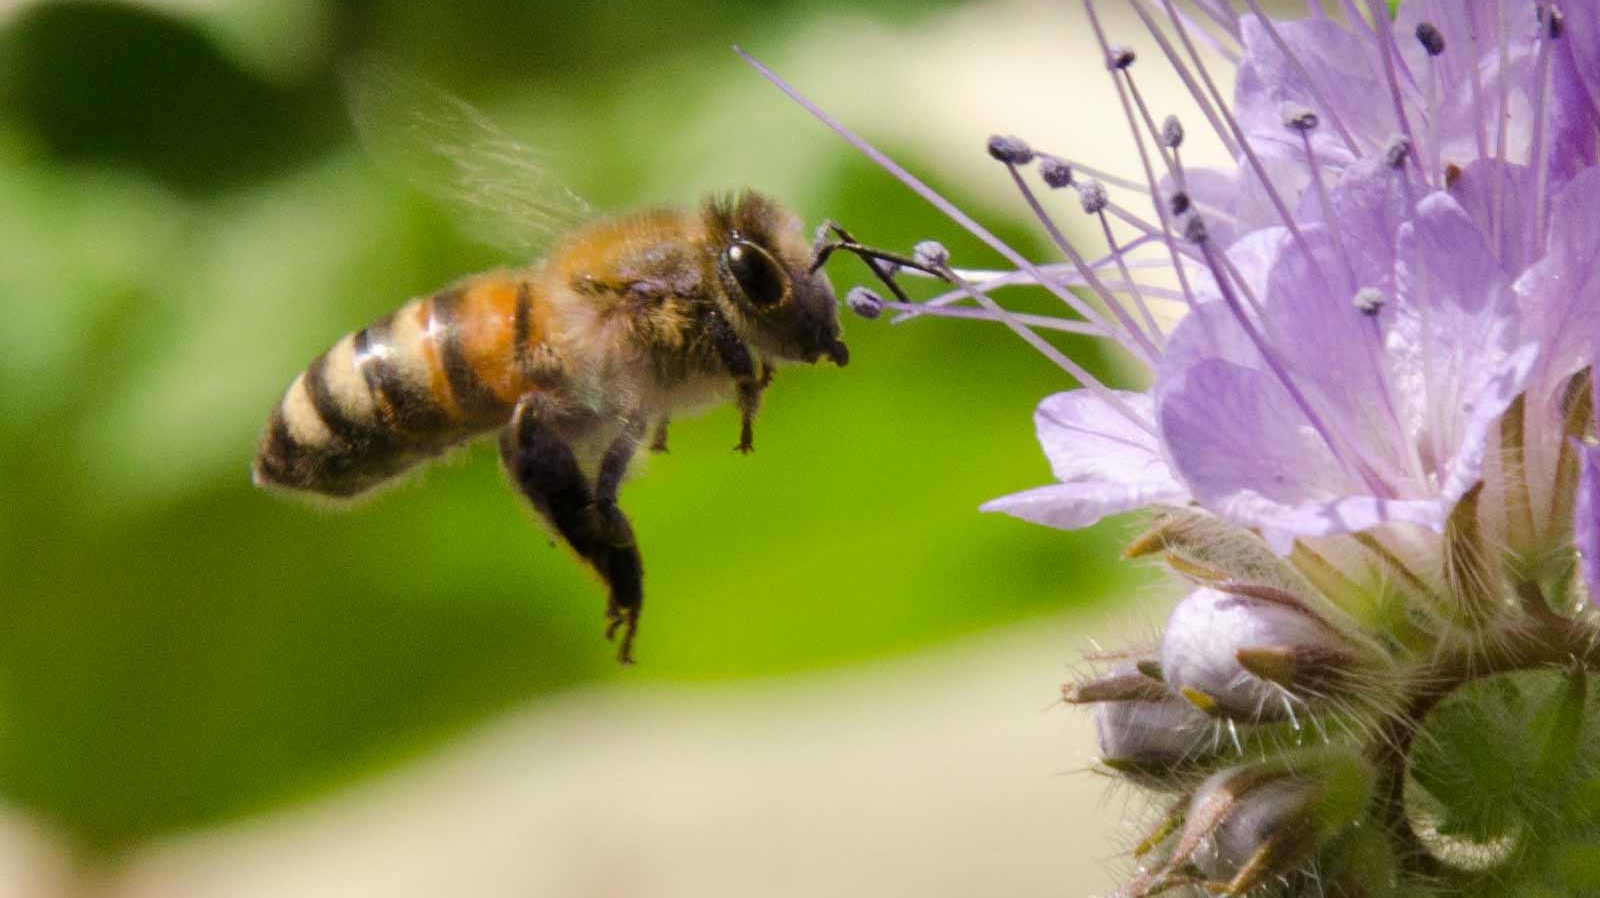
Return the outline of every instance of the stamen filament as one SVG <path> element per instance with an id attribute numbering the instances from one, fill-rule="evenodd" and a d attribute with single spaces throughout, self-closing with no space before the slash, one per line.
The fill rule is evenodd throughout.
<path id="1" fill-rule="evenodd" d="M 1552 38 L 1550 31 L 1551 26 L 1541 27 L 1539 50 L 1536 64 L 1533 136 L 1529 162 L 1535 173 L 1534 207 L 1535 229 L 1531 250 L 1536 257 L 1545 245 L 1545 231 L 1546 227 L 1545 198 L 1548 185 L 1548 165 L 1544 159 L 1548 125 L 1548 98 L 1551 63 Z M 1548 15 L 1559 15 L 1551 7 Z"/>
<path id="2" fill-rule="evenodd" d="M 1510 54 L 1504 20 L 1504 8 L 1499 0 L 1495 0 L 1496 20 L 1496 35 L 1498 58 L 1498 93 L 1496 138 L 1494 154 L 1495 161 L 1503 165 L 1506 161 L 1509 121 L 1509 79 L 1505 76 Z M 1491 246 L 1501 247 L 1505 215 L 1505 177 L 1495 177 L 1491 221 Z"/>
<path id="3" fill-rule="evenodd" d="M 1469 65 L 1471 94 L 1474 113 L 1473 118 L 1473 129 L 1476 146 L 1477 158 L 1488 158 L 1488 151 L 1487 137 L 1484 130 L 1484 124 L 1488 119 L 1484 106 L 1480 67 L 1476 64 L 1476 60 L 1482 58 L 1481 43 L 1477 30 L 1477 20 L 1475 16 L 1468 15 L 1467 22 L 1472 45 L 1471 59 L 1474 63 Z"/>
<path id="4" fill-rule="evenodd" d="M 1143 296 L 1137 283 L 1123 261 L 1116 239 L 1102 210 L 1097 215 L 1105 239 L 1115 258 L 1124 281 L 1128 286 L 1135 305 L 1141 313 L 1145 327 L 1157 342 L 1164 343 L 1164 337 Z"/>
<path id="5" fill-rule="evenodd" d="M 1037 285 L 1031 274 L 1024 271 L 1011 271 L 1007 272 L 954 269 L 958 274 L 985 292 L 1011 285 Z M 1064 288 L 1081 284 L 1076 267 L 1066 263 L 1054 263 L 1036 266 L 1039 272 L 1049 275 L 1052 281 Z M 953 290 L 918 304 L 918 308 L 944 306 L 967 298 L 963 291 Z M 1123 248 L 1123 253 L 1129 253 L 1151 242 L 1150 237 L 1140 237 Z M 1158 267 L 1165 270 L 1166 262 L 1136 261 L 1129 263 L 1131 267 Z M 1108 255 L 1090 263 L 1091 267 L 1100 270 L 1112 264 L 1112 258 Z M 890 323 L 896 323 L 916 317 L 919 312 L 911 311 L 892 318 Z M 1110 337 L 1102 330 L 1092 330 L 1095 335 L 1104 338 Z M 1116 283 L 1105 282 L 1113 290 L 1119 289 Z M 923 273 L 908 269 L 909 274 L 923 275 Z"/>
<path id="6" fill-rule="evenodd" d="M 1195 6 L 1220 27 L 1228 37 L 1236 43 L 1240 43 L 1240 32 L 1238 17 L 1227 0 L 1192 0 Z M 1182 19 L 1186 26 L 1203 39 L 1215 51 L 1226 58 L 1231 63 L 1238 64 L 1239 57 L 1229 49 L 1219 44 L 1206 29 L 1201 27 L 1189 15 L 1183 14 Z"/>
<path id="7" fill-rule="evenodd" d="M 1239 124 L 1227 107 L 1226 102 L 1191 43 L 1180 28 L 1179 36 L 1196 67 L 1204 83 L 1218 104 L 1222 118 L 1232 132 L 1251 170 L 1260 181 L 1263 189 L 1283 224 L 1308 257 L 1312 258 L 1308 246 L 1295 218 L 1272 182 L 1263 163 L 1250 145 Z M 1173 0 L 1162 0 L 1170 15 L 1174 15 Z"/>
<path id="8" fill-rule="evenodd" d="M 986 309 L 963 307 L 931 307 L 926 304 L 884 301 L 881 308 L 904 313 L 908 316 L 925 316 L 978 320 L 1005 323 L 1005 317 L 999 316 Z M 1008 312 L 1009 319 L 1031 327 L 1097 337 L 1101 336 L 1098 331 L 1080 321 L 1058 317 Z M 962 298 L 970 298 L 963 291 Z"/>
<path id="9" fill-rule="evenodd" d="M 1051 285 L 1033 264 L 926 184 L 813 103 L 770 69 L 737 46 L 733 49 L 761 75 L 804 109 L 947 216 L 1021 269 L 1036 277 L 1042 285 L 1064 299 L 1071 297 L 1069 304 L 1079 306 L 1085 305 L 1068 291 Z M 984 294 L 972 289 L 968 282 L 947 270 L 951 281 L 968 292 L 981 306 L 992 311 L 1016 334 L 1135 425 L 1148 432 L 1154 433 L 1153 424 L 1135 411 L 1095 377 L 1027 327 L 1017 321 Z M 1090 313 L 1084 317 L 1096 322 L 1099 317 Z"/>
<path id="10" fill-rule="evenodd" d="M 1350 133 L 1338 115 L 1335 106 L 1327 101 L 1319 86 L 1276 28 L 1273 18 L 1262 9 L 1258 0 L 1246 0 L 1247 4 L 1279 51 L 1290 62 L 1296 73 L 1307 85 L 1318 114 L 1327 117 L 1351 154 L 1359 158 L 1362 154 Z"/>
<path id="11" fill-rule="evenodd" d="M 1153 367 L 1159 351 L 1150 334 L 1146 334 L 1128 314 L 1113 294 L 1102 285 L 1098 277 L 1082 256 L 1065 237 L 1045 210 L 1014 164 L 1007 162 L 1006 167 L 1015 185 L 1034 214 L 1041 222 L 1052 241 L 1077 269 L 1086 286 L 1102 300 L 1121 326 L 1127 337 L 1135 342 L 1141 350 L 1137 353 L 1148 366 Z"/>
<path id="12" fill-rule="evenodd" d="M 1334 457 L 1346 470 L 1356 474 L 1379 496 L 1384 489 L 1382 483 L 1363 465 L 1353 464 L 1340 444 L 1296 384 L 1275 351 L 1252 321 L 1241 304 L 1225 265 L 1219 259 L 1209 240 L 1201 240 L 1198 244 L 1206 263 L 1211 269 L 1223 300 L 1235 319 L 1312 428 L 1317 432 Z"/>
<path id="13" fill-rule="evenodd" d="M 1194 294 L 1188 281 L 1176 239 L 1172 235 L 1171 221 L 1166 205 L 1159 196 L 1158 184 L 1144 141 L 1143 134 L 1135 123 L 1127 94 L 1123 87 L 1123 82 L 1113 75 L 1112 80 L 1117 89 L 1124 115 L 1133 134 L 1141 165 L 1162 229 L 1162 233 L 1174 271 L 1180 286 L 1190 306 L 1195 306 Z M 1092 0 L 1083 0 L 1085 9 L 1098 43 L 1104 53 L 1109 54 L 1110 47 Z M 1206 322 L 1207 336 L 1214 339 L 1210 331 L 1210 325 Z M 1171 11 L 1171 0 L 1163 0 L 1168 6 Z M 1140 16 L 1144 17 L 1143 10 L 1136 6 Z M 1185 39 L 1186 46 L 1193 46 Z"/>
<path id="14" fill-rule="evenodd" d="M 1220 121 L 1210 99 L 1195 81 L 1193 75 L 1178 53 L 1174 49 L 1165 34 L 1157 25 L 1145 6 L 1155 0 L 1138 0 L 1132 7 L 1188 91 L 1198 107 L 1223 145 L 1226 153 L 1236 159 L 1240 152 L 1232 136 Z"/>
<path id="15" fill-rule="evenodd" d="M 1378 5 L 1379 0 L 1366 0 L 1372 17 L 1372 31 L 1377 40 L 1384 73 L 1389 89 L 1391 102 L 1402 134 L 1416 147 L 1421 147 L 1414 133 L 1404 105 L 1397 74 L 1395 60 L 1398 55 L 1398 51 L 1393 42 L 1392 30 L 1386 26 L 1387 16 Z M 1421 158 L 1420 152 L 1417 158 Z"/>

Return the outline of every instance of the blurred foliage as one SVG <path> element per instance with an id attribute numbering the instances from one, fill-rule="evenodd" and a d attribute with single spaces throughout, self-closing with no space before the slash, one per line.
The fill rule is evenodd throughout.
<path id="1" fill-rule="evenodd" d="M 585 681 L 702 681 L 790 672 L 900 652 L 1100 595 L 1116 586 L 1107 534 L 1062 534 L 974 512 L 980 501 L 1047 479 L 1028 416 L 1063 378 L 1001 328 L 983 324 L 847 322 L 851 368 L 783 372 L 758 423 L 758 452 L 739 458 L 731 408 L 676 424 L 671 454 L 651 459 L 623 495 L 646 554 L 649 600 L 635 669 L 619 670 L 601 637 L 602 590 L 530 520 L 484 445 L 351 512 L 331 514 L 253 490 L 247 472 L 259 426 L 294 372 L 332 341 L 406 299 L 501 258 L 461 237 L 443 212 L 372 169 L 353 144 L 337 88 L 341 66 L 375 48 L 464 94 L 532 97 L 573 182 L 608 207 L 683 198 L 644 194 L 651 156 L 742 136 L 671 126 L 674 112 L 705 102 L 726 78 L 754 79 L 725 49 L 733 41 L 775 44 L 792 23 L 844 2 L 701 0 L 669 5 L 284 1 L 280 4 L 127 5 L 87 2 L 24 6 L 0 33 L 0 288 L 8 311 L 0 343 L 0 790 L 100 852 L 316 792 L 423 750 L 473 722 L 539 694 Z M 811 221 L 833 215 L 870 241 L 898 248 L 937 234 L 964 260 L 992 261 L 877 170 L 832 144 L 816 184 L 792 201 Z M 876 14 L 909 19 L 937 8 L 909 0 L 878 0 Z M 862 275 L 842 261 L 833 276 L 841 288 Z M 1028 230 L 1001 231 L 1037 254 Z"/>

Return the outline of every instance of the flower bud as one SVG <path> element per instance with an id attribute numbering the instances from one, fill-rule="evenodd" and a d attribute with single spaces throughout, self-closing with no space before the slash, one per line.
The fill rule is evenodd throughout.
<path id="1" fill-rule="evenodd" d="M 1265 763 L 1229 769 L 1212 775 L 1194 793 L 1169 866 L 1191 865 L 1211 880 L 1225 883 L 1229 894 L 1240 894 L 1289 871 L 1324 849 L 1363 815 L 1370 800 L 1374 776 L 1371 766 L 1357 752 L 1336 748 L 1300 752 Z"/>
<path id="2" fill-rule="evenodd" d="M 1074 702 L 1095 701 L 1095 720 L 1102 763 L 1154 788 L 1173 784 L 1186 766 L 1213 753 L 1217 744 L 1215 724 L 1186 702 L 1138 670 L 1137 664 L 1118 665 L 1110 674 L 1069 689 L 1067 699 Z"/>
<path id="3" fill-rule="evenodd" d="M 1169 618 L 1161 647 L 1161 663 L 1168 684 L 1206 712 L 1231 719 L 1256 722 L 1278 720 L 1290 716 L 1290 694 L 1316 694 L 1337 683 L 1357 664 L 1355 650 L 1331 625 L 1289 595 L 1266 589 L 1243 587 L 1244 595 L 1202 587 L 1180 602 Z M 1274 674 L 1265 679 L 1257 670 Z"/>
<path id="4" fill-rule="evenodd" d="M 1134 540 L 1124 551 L 1125 557 L 1136 558 L 1160 552 L 1166 552 L 1170 564 L 1185 575 L 1209 584 L 1228 582 L 1261 584 L 1288 593 L 1304 601 L 1316 592 L 1287 561 L 1274 553 L 1260 537 L 1249 531 L 1232 525 L 1208 513 L 1187 509 L 1172 508 L 1156 515 L 1149 530 Z"/>

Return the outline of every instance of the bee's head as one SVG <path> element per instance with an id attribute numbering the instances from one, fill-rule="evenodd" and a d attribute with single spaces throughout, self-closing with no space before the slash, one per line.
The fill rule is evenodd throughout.
<path id="1" fill-rule="evenodd" d="M 841 367 L 848 362 L 849 352 L 840 338 L 837 302 L 831 285 L 823 271 L 812 271 L 813 251 L 798 217 L 771 199 L 755 192 L 746 192 L 729 201 L 715 201 L 708 205 L 708 225 L 713 229 L 716 273 L 722 288 L 720 306 L 740 335 L 764 354 L 783 359 L 815 363 L 825 357 Z"/>

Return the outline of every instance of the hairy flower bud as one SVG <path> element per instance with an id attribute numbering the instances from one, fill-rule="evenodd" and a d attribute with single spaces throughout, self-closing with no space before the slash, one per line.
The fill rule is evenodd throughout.
<path id="1" fill-rule="evenodd" d="M 1216 774 L 1198 789 L 1191 803 L 1191 825 L 1208 830 L 1187 859 L 1214 881 L 1228 882 L 1229 890 L 1237 894 L 1285 872 L 1322 847 L 1357 819 L 1370 798 L 1373 776 L 1370 767 L 1358 755 L 1342 751 L 1317 752 L 1302 758 L 1283 758 L 1274 763 L 1234 769 Z"/>
<path id="2" fill-rule="evenodd" d="M 1358 751 L 1338 746 L 1291 750 L 1272 759 L 1217 771 L 1197 786 L 1182 810 L 1169 815 L 1141 845 L 1162 848 L 1159 861 L 1146 866 L 1120 893 L 1128 898 L 1148 898 L 1183 884 L 1202 884 L 1213 894 L 1241 895 L 1296 869 L 1331 845 L 1347 846 L 1362 830 L 1357 826 L 1371 802 L 1376 776 L 1371 765 Z"/>
<path id="3" fill-rule="evenodd" d="M 1109 674 L 1069 690 L 1068 701 L 1095 701 L 1095 720 L 1102 763 L 1154 788 L 1173 783 L 1186 766 L 1213 753 L 1217 745 L 1215 724 L 1189 704 L 1140 672 L 1136 664 L 1120 665 Z"/>
<path id="4" fill-rule="evenodd" d="M 1286 595 L 1257 590 L 1258 598 L 1204 587 L 1192 593 L 1175 608 L 1168 621 L 1161 647 L 1161 664 L 1168 683 L 1205 712 L 1237 720 L 1260 721 L 1280 720 L 1293 714 L 1289 696 L 1296 690 L 1262 677 L 1241 662 L 1259 659 L 1250 653 L 1265 650 L 1284 659 L 1281 669 L 1292 686 L 1296 661 L 1320 673 L 1317 685 L 1325 686 L 1334 679 L 1333 674 L 1354 667 L 1356 655 L 1351 645 L 1329 623 Z"/>

